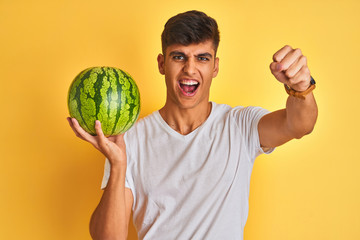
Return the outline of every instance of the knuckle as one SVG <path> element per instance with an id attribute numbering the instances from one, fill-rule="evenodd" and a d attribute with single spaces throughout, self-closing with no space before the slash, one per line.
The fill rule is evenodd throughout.
<path id="1" fill-rule="evenodd" d="M 278 53 L 275 53 L 273 56 L 273 60 L 276 61 L 278 61 Z M 271 65 L 270 64 L 270 66 L 271 66 Z"/>
<path id="2" fill-rule="evenodd" d="M 303 67 L 300 71 L 301 71 L 301 74 L 306 75 L 308 75 L 310 72 L 308 68 L 307 67 Z"/>
<path id="3" fill-rule="evenodd" d="M 307 62 L 307 57 L 303 55 L 302 55 L 300 60 L 306 64 Z"/>
<path id="4" fill-rule="evenodd" d="M 292 78 L 294 75 L 293 71 L 291 70 L 287 70 L 285 73 L 285 74 L 288 78 Z"/>
<path id="5" fill-rule="evenodd" d="M 295 50 L 294 48 L 294 52 L 299 55 L 302 55 L 302 52 L 300 48 L 296 48 Z"/>
<path id="6" fill-rule="evenodd" d="M 289 45 L 285 45 L 285 47 L 284 48 L 288 50 L 292 50 L 293 48 Z"/>
<path id="7" fill-rule="evenodd" d="M 289 78 L 288 82 L 289 82 L 290 85 L 294 85 L 296 82 L 295 78 Z"/>
<path id="8" fill-rule="evenodd" d="M 306 85 L 307 84 L 309 84 L 310 80 L 310 76 L 309 76 L 306 74 L 301 74 L 303 75 L 299 76 L 299 82 L 301 82 Z"/>

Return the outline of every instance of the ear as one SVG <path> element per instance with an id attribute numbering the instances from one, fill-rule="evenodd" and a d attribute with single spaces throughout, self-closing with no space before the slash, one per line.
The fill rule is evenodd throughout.
<path id="1" fill-rule="evenodd" d="M 213 76 L 211 77 L 215 78 L 217 76 L 219 69 L 219 58 L 217 57 L 216 56 L 214 65 Z"/>
<path id="2" fill-rule="evenodd" d="M 163 75 L 165 74 L 164 65 L 164 58 L 163 54 L 159 54 L 157 58 L 158 64 L 158 68 L 160 73 Z"/>

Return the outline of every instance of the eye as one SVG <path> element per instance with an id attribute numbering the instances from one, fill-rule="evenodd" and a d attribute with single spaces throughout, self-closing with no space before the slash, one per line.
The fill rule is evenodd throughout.
<path id="1" fill-rule="evenodd" d="M 183 60 L 186 58 L 184 56 L 180 55 L 174 55 L 172 58 L 175 60 Z"/>
<path id="2" fill-rule="evenodd" d="M 199 55 L 198 60 L 203 61 L 209 61 L 210 59 L 208 57 L 200 56 Z"/>

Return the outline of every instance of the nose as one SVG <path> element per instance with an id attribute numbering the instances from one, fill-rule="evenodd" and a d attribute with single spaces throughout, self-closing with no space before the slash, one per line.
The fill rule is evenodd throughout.
<path id="1" fill-rule="evenodd" d="M 191 75 L 195 74 L 196 70 L 196 63 L 194 59 L 193 58 L 189 58 L 185 63 L 184 68 L 184 72 L 190 75 Z"/>

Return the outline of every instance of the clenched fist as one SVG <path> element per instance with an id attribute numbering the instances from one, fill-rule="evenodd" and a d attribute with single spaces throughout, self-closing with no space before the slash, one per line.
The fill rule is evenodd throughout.
<path id="1" fill-rule="evenodd" d="M 273 55 L 273 62 L 269 65 L 272 73 L 278 81 L 287 85 L 294 90 L 300 92 L 304 91 L 308 89 L 310 85 L 311 76 L 310 75 L 310 71 L 307 65 L 307 59 L 302 53 L 301 49 L 294 49 L 290 46 L 286 45 L 278 51 Z"/>

